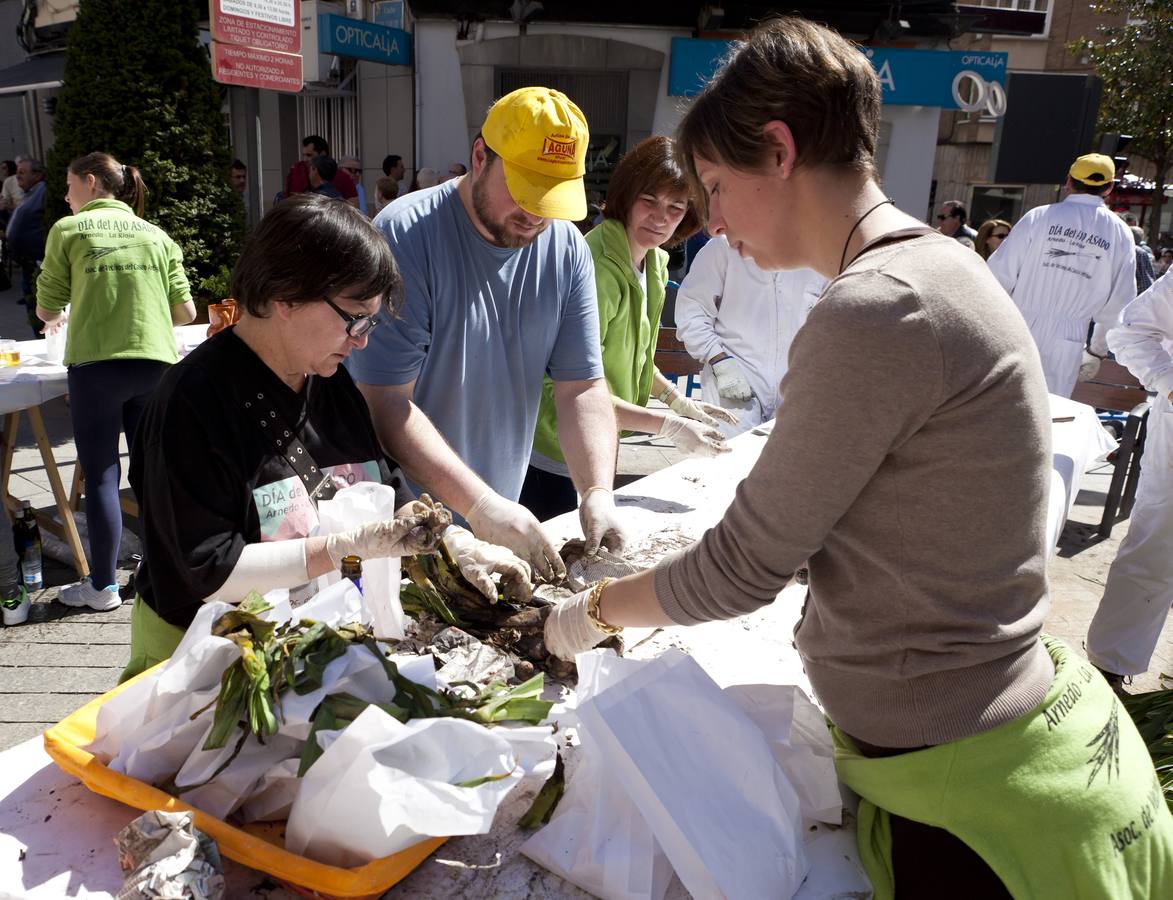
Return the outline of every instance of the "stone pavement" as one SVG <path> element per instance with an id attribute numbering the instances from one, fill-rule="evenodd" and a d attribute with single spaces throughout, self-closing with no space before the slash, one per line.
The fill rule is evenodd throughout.
<path id="1" fill-rule="evenodd" d="M 54 601 L 59 587 L 75 579 L 69 567 L 46 560 L 46 588 L 36 595 L 28 624 L 0 630 L 0 751 L 37 734 L 113 685 L 129 654 L 130 604 L 106 614 L 67 608 Z M 1046 623 L 1047 631 L 1080 648 L 1100 597 L 1109 566 L 1129 523 L 1119 522 L 1109 540 L 1099 542 L 1094 533 L 1109 480 L 1107 466 L 1088 477 L 1061 539 L 1061 550 L 1050 566 L 1051 606 Z M 19 430 L 11 492 L 42 510 L 54 505 L 38 452 L 26 424 Z M 640 437 L 625 439 L 621 447 L 619 471 L 630 477 L 649 473 L 677 461 L 681 457 L 666 441 Z M 44 415 L 65 485 L 69 485 L 75 456 L 66 402 L 62 398 L 45 405 Z M 1162 634 L 1149 674 L 1136 679 L 1133 690 L 1152 690 L 1161 686 L 1160 673 L 1173 673 L 1173 616 Z M 24 339 L 30 335 L 14 291 L 0 293 L 0 336 Z M 130 571 L 119 571 L 119 581 L 124 583 Z M 126 524 L 134 531 L 138 523 L 131 518 Z"/>

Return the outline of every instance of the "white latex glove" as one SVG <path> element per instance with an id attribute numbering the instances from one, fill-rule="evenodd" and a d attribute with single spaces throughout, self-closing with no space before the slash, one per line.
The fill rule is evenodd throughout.
<path id="1" fill-rule="evenodd" d="M 548 581 L 558 581 L 565 577 L 565 567 L 556 549 L 543 532 L 537 519 L 524 507 L 488 490 L 476 501 L 465 517 L 475 535 L 490 543 L 508 548 Z"/>
<path id="2" fill-rule="evenodd" d="M 1100 357 L 1096 356 L 1085 349 L 1083 352 L 1083 356 L 1078 375 L 1077 380 L 1081 382 L 1092 380 L 1098 374 L 1102 361 Z"/>
<path id="3" fill-rule="evenodd" d="M 435 552 L 444 531 L 451 523 L 451 515 L 446 509 L 434 503 L 424 494 L 421 499 L 407 504 L 400 508 L 392 519 L 368 523 L 348 531 L 329 534 L 326 538 L 326 550 L 334 566 L 339 567 L 344 556 L 355 555 L 363 559 L 396 557 Z"/>
<path id="4" fill-rule="evenodd" d="M 730 356 L 711 365 L 716 380 L 719 395 L 726 399 L 744 402 L 752 399 L 753 393 L 748 381 L 739 363 Z"/>
<path id="5" fill-rule="evenodd" d="M 682 417 L 695 420 L 715 428 L 719 424 L 718 420 L 733 424 L 737 424 L 739 420 L 735 414 L 721 407 L 706 403 L 693 400 L 678 392 L 669 404 L 672 411 Z"/>
<path id="6" fill-rule="evenodd" d="M 725 442 L 723 435 L 716 429 L 697 421 L 676 416 L 670 416 L 665 418 L 657 435 L 671 440 L 676 448 L 691 455 L 706 457 L 714 457 L 729 452 L 730 448 Z"/>
<path id="7" fill-rule="evenodd" d="M 587 613 L 590 590 L 586 590 L 554 606 L 546 620 L 544 627 L 544 642 L 549 653 L 565 661 L 574 662 L 576 653 L 588 651 L 610 636 L 595 625 Z"/>
<path id="8" fill-rule="evenodd" d="M 444 532 L 443 542 L 457 564 L 463 576 L 470 582 L 491 602 L 497 602 L 498 590 L 491 575 L 498 574 L 501 580 L 501 592 L 510 598 L 524 603 L 532 597 L 532 575 L 529 565 L 506 548 L 479 540 L 468 530 L 452 525 Z"/>
<path id="9" fill-rule="evenodd" d="M 614 552 L 622 551 L 627 542 L 627 536 L 614 501 L 612 491 L 601 488 L 589 489 L 580 502 L 579 513 L 580 521 L 585 539 L 585 555 L 589 557 L 596 555 L 601 545 Z"/>

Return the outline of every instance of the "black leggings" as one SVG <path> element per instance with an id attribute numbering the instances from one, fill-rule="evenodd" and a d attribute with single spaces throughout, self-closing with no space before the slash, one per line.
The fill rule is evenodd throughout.
<path id="1" fill-rule="evenodd" d="M 121 473 L 119 450 L 119 431 L 126 433 L 128 448 L 132 447 L 139 420 L 148 399 L 169 365 L 163 362 L 133 359 L 103 361 L 68 368 L 68 384 L 71 416 L 78 460 L 86 479 L 85 504 L 91 554 L 90 561 L 92 584 L 99 589 L 116 583 L 115 571 L 122 526 L 119 492 Z"/>

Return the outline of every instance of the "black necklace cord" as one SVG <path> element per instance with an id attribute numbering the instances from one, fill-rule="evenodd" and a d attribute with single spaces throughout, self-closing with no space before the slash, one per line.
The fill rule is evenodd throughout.
<path id="1" fill-rule="evenodd" d="M 851 239 L 856 231 L 864 220 L 875 211 L 886 204 L 895 204 L 894 200 L 890 198 L 886 199 L 876 204 L 861 215 L 856 221 L 849 232 L 843 248 L 838 274 L 842 274 L 845 266 L 847 252 Z"/>

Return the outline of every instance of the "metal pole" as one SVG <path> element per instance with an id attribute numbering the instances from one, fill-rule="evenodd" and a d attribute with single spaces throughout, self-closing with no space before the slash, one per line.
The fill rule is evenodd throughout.
<path id="1" fill-rule="evenodd" d="M 248 193 L 247 222 L 250 229 L 260 221 L 262 213 L 263 187 L 261 152 L 261 135 L 259 101 L 259 88 L 243 88 L 245 121 L 244 133 L 247 171 L 253 175 L 251 188 Z"/>

